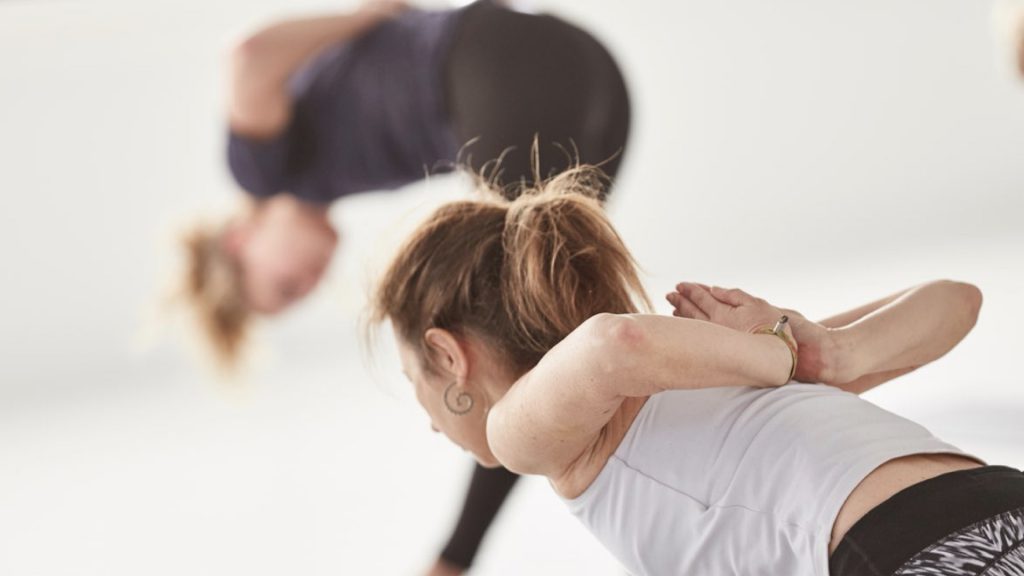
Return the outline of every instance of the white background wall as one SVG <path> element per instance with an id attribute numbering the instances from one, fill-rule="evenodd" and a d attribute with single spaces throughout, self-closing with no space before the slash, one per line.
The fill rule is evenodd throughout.
<path id="1" fill-rule="evenodd" d="M 331 280 L 310 303 L 264 330 L 260 359 L 243 385 L 218 385 L 193 362 L 176 327 L 152 332 L 152 305 L 172 264 L 167 243 L 176 222 L 205 207 L 225 205 L 234 192 L 223 163 L 224 50 L 231 36 L 265 17 L 339 5 L 311 0 L 96 2 L 6 0 L 0 4 L 0 575 L 254 574 L 413 574 L 428 562 L 449 530 L 469 467 L 467 458 L 428 430 L 385 345 L 372 372 L 358 349 L 358 314 L 370 271 L 418 213 L 461 192 L 464 181 L 443 177 L 398 193 L 365 196 L 341 202 L 334 215 L 345 237 Z M 949 0 L 837 1 L 624 2 L 550 0 L 536 4 L 582 23 L 609 44 L 632 82 L 636 123 L 627 164 L 610 210 L 658 296 L 682 278 L 738 286 L 819 316 L 927 279 L 953 277 L 977 282 L 987 294 L 982 319 L 964 345 L 938 363 L 869 395 L 870 400 L 922 422 L 944 438 L 995 462 L 1024 466 L 1024 380 L 1018 366 L 1024 347 L 1024 87 L 1009 73 L 1008 50 L 993 37 L 990 4 Z M 568 515 L 542 481 L 527 481 L 514 496 L 482 553 L 476 574 L 618 574 L 622 571 Z"/>

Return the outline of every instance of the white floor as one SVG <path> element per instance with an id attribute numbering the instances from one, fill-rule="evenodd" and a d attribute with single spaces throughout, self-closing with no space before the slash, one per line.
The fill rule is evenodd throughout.
<path id="1" fill-rule="evenodd" d="M 369 276 L 399 236 L 427 208 L 463 192 L 459 178 L 440 178 L 399 193 L 366 196 L 342 202 L 334 213 L 345 239 L 330 281 L 308 305 L 263 330 L 260 356 L 243 384 L 219 385 L 194 364 L 176 328 L 148 331 L 149 307 L 170 265 L 161 250 L 172 223 L 200 206 L 223 204 L 232 190 L 222 165 L 222 47 L 242 23 L 287 9 L 282 2 L 34 2 L 0 3 L 0 305 L 0 575 L 416 574 L 433 557 L 451 525 L 469 469 L 468 458 L 429 430 L 384 342 L 371 369 L 359 344 L 359 313 Z M 1019 367 L 1024 345 L 1024 88 L 1012 79 L 990 25 L 990 5 L 949 0 L 907 0 L 878 4 L 801 0 L 768 5 L 751 0 L 726 3 L 535 2 L 582 21 L 608 41 L 631 77 L 637 113 L 631 153 L 610 212 L 643 267 L 656 298 L 680 278 L 740 286 L 818 317 L 924 280 L 951 277 L 976 282 L 987 299 L 976 331 L 946 358 L 869 395 L 871 401 L 921 422 L 945 439 L 995 463 L 1024 467 L 1024 380 Z M 523 482 L 492 531 L 474 574 L 622 574 L 614 561 L 575 523 L 542 480 Z M 334 6 L 308 1 L 304 9 Z"/>

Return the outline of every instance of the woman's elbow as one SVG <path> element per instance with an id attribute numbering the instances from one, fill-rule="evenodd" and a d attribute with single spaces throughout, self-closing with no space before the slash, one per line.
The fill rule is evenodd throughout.
<path id="1" fill-rule="evenodd" d="M 983 302 L 983 295 L 981 290 L 975 285 L 967 283 L 958 283 L 964 299 L 966 303 L 968 311 L 969 326 L 973 327 L 977 321 Z"/>
<path id="2" fill-rule="evenodd" d="M 264 47 L 266 43 L 258 32 L 244 37 L 232 44 L 228 52 L 228 57 L 232 70 L 237 74 L 248 70 L 254 68 L 261 59 L 266 51 Z"/>
<path id="3" fill-rule="evenodd" d="M 602 313 L 590 318 L 580 326 L 580 336 L 585 339 L 587 345 L 597 362 L 607 370 L 628 369 L 630 364 L 640 356 L 649 338 L 641 322 L 636 318 L 629 315 Z"/>
<path id="4" fill-rule="evenodd" d="M 970 283 L 950 280 L 944 280 L 939 282 L 953 293 L 957 305 L 956 309 L 961 310 L 965 319 L 968 330 L 974 326 L 980 313 L 983 302 L 983 295 L 981 290 L 976 286 Z"/>

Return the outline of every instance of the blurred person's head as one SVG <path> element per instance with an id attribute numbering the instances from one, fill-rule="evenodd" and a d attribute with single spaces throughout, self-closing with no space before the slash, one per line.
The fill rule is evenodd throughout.
<path id="1" fill-rule="evenodd" d="M 241 293 L 248 307 L 256 313 L 272 315 L 279 313 L 310 293 L 322 277 L 332 257 L 338 242 L 338 235 L 328 220 L 325 207 L 311 205 L 286 195 L 279 195 L 257 204 L 226 224 L 222 239 L 222 247 L 237 264 Z"/>
<path id="2" fill-rule="evenodd" d="M 433 427 L 470 452 L 484 465 L 498 465 L 485 437 L 488 410 L 554 346 L 587 319 L 599 313 L 628 313 L 649 307 L 632 258 L 595 199 L 604 184 L 597 169 L 583 167 L 564 173 L 511 201 L 499 200 L 496 193 L 486 200 L 454 202 L 441 207 L 413 233 L 388 268 L 373 297 L 372 322 L 391 321 L 406 376 L 412 381 L 419 402 L 429 414 Z"/>
<path id="3" fill-rule="evenodd" d="M 279 196 L 247 205 L 235 215 L 220 223 L 196 225 L 184 238 L 188 263 L 185 293 L 218 360 L 229 366 L 234 363 L 240 352 L 253 315 L 276 315 L 310 293 L 322 278 L 338 243 L 338 236 L 327 218 L 326 208 L 307 204 L 286 195 Z"/>

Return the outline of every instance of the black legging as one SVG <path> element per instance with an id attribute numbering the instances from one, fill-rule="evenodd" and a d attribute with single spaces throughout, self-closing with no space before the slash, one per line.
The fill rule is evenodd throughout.
<path id="1" fill-rule="evenodd" d="M 589 34 L 555 17 L 517 13 L 483 0 L 467 8 L 454 41 L 447 68 L 447 101 L 457 137 L 464 143 L 473 142 L 464 150 L 465 160 L 477 172 L 504 153 L 499 181 L 510 198 L 518 192 L 517 184 L 534 182 L 530 151 L 535 135 L 539 137 L 540 171 L 541 178 L 563 171 L 575 162 L 599 164 L 610 177 L 617 175 L 629 134 L 630 108 L 625 81 L 610 54 Z M 503 468 L 489 469 L 476 466 L 457 526 L 441 556 L 447 563 L 466 569 L 471 565 L 484 535 L 519 477 Z"/>
<path id="2" fill-rule="evenodd" d="M 520 477 L 504 468 L 487 469 L 477 464 L 474 469 L 470 485 L 467 491 L 462 510 L 454 531 L 441 554 L 441 558 L 451 565 L 466 569 L 471 565 L 483 538 L 508 495 Z"/>
<path id="3" fill-rule="evenodd" d="M 542 178 L 561 172 L 575 162 L 598 164 L 612 177 L 619 169 L 630 126 L 630 105 L 626 86 L 618 66 L 605 48 L 586 32 L 553 16 L 518 13 L 483 0 L 467 8 L 455 36 L 447 64 L 446 97 L 456 136 L 464 146 L 463 160 L 479 173 L 486 163 L 502 156 L 500 183 L 509 187 L 507 195 L 514 196 L 518 184 L 534 182 L 530 152 L 535 136 L 539 137 L 540 173 Z"/>

